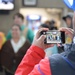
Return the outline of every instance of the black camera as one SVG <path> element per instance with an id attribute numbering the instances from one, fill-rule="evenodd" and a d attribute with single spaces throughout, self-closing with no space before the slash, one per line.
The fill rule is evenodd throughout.
<path id="1" fill-rule="evenodd" d="M 61 32 L 57 30 L 51 30 L 47 31 L 43 31 L 39 34 L 44 35 L 46 35 L 46 39 L 44 41 L 45 44 L 49 44 L 53 43 L 51 44 L 58 43 L 65 43 L 65 32 Z"/>

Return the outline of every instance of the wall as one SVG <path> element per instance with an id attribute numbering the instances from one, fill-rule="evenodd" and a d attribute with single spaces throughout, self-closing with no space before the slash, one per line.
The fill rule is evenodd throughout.
<path id="1" fill-rule="evenodd" d="M 37 15 L 41 15 L 41 17 L 44 17 L 48 19 L 46 20 L 50 20 L 50 16 L 47 12 L 46 9 L 42 8 L 26 8 L 24 9 L 20 9 L 20 13 L 24 15 L 26 17 L 28 15 L 32 15 L 33 14 Z M 43 18 L 42 21 L 43 23 Z"/>
<path id="2" fill-rule="evenodd" d="M 48 9 L 44 8 L 21 8 L 20 11 L 20 13 L 24 15 L 25 19 L 25 21 L 26 19 L 25 23 L 27 26 L 26 22 L 26 20 L 27 22 L 26 17 L 28 15 L 34 15 L 32 14 L 36 15 L 40 15 L 41 17 L 41 22 L 43 23 L 48 20 L 50 21 L 51 20 L 55 20 L 57 22 L 57 26 L 60 27 L 60 15 L 58 14 L 61 14 L 62 10 L 63 9 L 52 9 L 46 8 Z M 49 11 L 48 12 L 48 10 L 49 10 Z M 59 10 L 60 10 L 60 11 L 59 12 Z M 57 13 L 56 14 L 56 12 L 57 12 Z"/>
<path id="3" fill-rule="evenodd" d="M 10 28 L 13 22 L 12 20 L 12 16 L 17 12 L 18 12 L 20 8 L 24 8 L 24 6 L 22 6 L 22 0 L 15 0 L 15 10 L 11 11 L 9 15 L 0 15 L 0 31 L 2 31 L 6 33 L 7 33 L 7 32 Z M 54 7 L 59 8 L 57 7 L 61 8 L 65 8 L 65 6 L 62 0 L 38 0 L 38 4 L 37 7 L 41 8 L 39 7 L 43 8 L 44 7 L 45 8 L 50 7 Z"/>
<path id="4" fill-rule="evenodd" d="M 21 0 L 15 0 L 15 9 L 12 11 L 11 11 L 9 15 L 0 15 L 0 31 L 2 31 L 6 33 L 7 33 L 7 32 L 10 28 L 13 23 L 12 18 L 12 17 L 15 13 L 19 11 L 19 7 L 20 8 L 18 4 L 21 4 L 19 3 L 20 1 Z M 18 2 L 18 1 L 19 1 L 19 2 Z"/>

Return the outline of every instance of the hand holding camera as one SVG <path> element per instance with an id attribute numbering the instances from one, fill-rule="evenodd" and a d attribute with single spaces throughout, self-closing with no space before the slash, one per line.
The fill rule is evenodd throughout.
<path id="1" fill-rule="evenodd" d="M 74 32 L 72 29 L 68 28 L 62 28 L 58 31 L 56 30 L 50 31 L 46 28 L 43 28 L 39 30 L 34 38 L 33 45 L 37 46 L 43 49 L 44 51 L 46 48 L 53 47 L 55 45 L 53 44 L 61 43 L 65 43 L 65 34 L 69 35 L 72 39 L 73 35 L 73 31 Z"/>
<path id="2" fill-rule="evenodd" d="M 48 31 L 48 29 L 47 28 L 43 28 L 39 30 L 34 38 L 33 45 L 37 46 L 44 50 L 47 48 L 55 46 L 53 45 L 55 44 L 50 44 L 48 45 L 44 43 L 45 38 L 46 40 L 46 35 L 41 35 L 39 34 L 43 31 Z"/>
<path id="3" fill-rule="evenodd" d="M 64 33 L 72 39 L 73 38 L 74 30 L 70 28 L 67 28 L 64 27 L 60 28 L 60 31 L 66 32 Z"/>

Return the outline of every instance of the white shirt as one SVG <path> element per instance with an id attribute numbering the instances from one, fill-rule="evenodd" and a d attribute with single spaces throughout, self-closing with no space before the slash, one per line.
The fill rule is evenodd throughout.
<path id="1" fill-rule="evenodd" d="M 13 39 L 11 39 L 11 43 L 14 51 L 16 54 L 19 50 L 24 44 L 26 40 L 25 37 L 21 37 L 19 41 L 17 42 L 19 43 L 15 43 Z"/>

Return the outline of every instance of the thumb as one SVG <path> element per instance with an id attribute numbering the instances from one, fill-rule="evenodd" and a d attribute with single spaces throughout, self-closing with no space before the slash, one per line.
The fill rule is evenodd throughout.
<path id="1" fill-rule="evenodd" d="M 44 41 L 46 37 L 46 36 L 47 35 L 41 35 L 39 39 L 37 40 Z"/>

